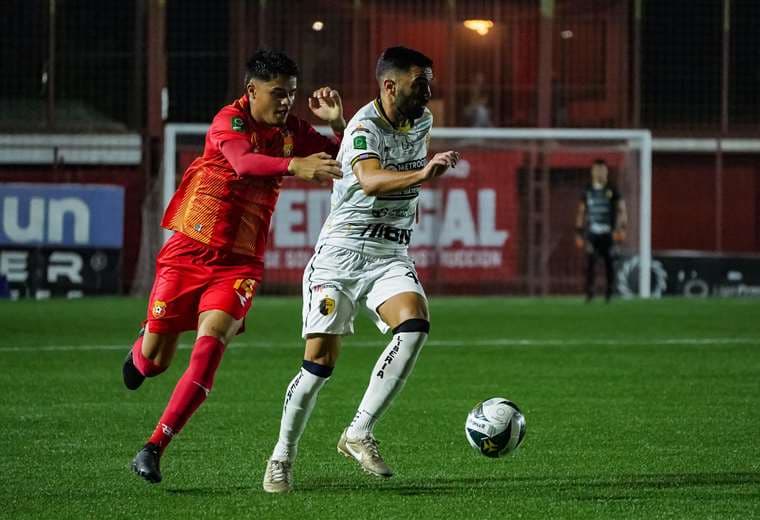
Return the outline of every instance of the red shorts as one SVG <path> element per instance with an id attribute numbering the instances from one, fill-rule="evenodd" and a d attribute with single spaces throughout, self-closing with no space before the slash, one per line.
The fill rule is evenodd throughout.
<path id="1" fill-rule="evenodd" d="M 221 310 L 238 319 L 243 319 L 251 306 L 254 295 L 263 273 L 263 262 L 258 259 L 209 247 L 180 233 L 175 233 L 166 243 L 159 253 L 156 262 L 156 273 L 147 311 L 148 331 L 156 333 L 177 333 L 197 328 L 198 315 L 204 311 Z"/>

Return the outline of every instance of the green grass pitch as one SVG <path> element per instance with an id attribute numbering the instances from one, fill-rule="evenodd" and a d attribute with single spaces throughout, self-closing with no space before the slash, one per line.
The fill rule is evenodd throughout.
<path id="1" fill-rule="evenodd" d="M 376 429 L 383 454 L 397 474 L 386 482 L 372 478 L 335 452 L 336 442 L 359 402 L 374 361 L 387 341 L 362 317 L 355 336 L 347 339 L 334 375 L 323 391 L 302 442 L 296 469 L 296 492 L 272 497 L 260 489 L 265 462 L 276 438 L 284 389 L 301 362 L 300 299 L 259 297 L 248 320 L 248 330 L 228 349 L 211 396 L 169 448 L 162 461 L 163 483 L 152 486 L 134 476 L 127 466 L 150 433 L 188 359 L 189 349 L 182 349 L 170 370 L 133 393 L 122 388 L 120 365 L 145 309 L 144 299 L 0 302 L 0 517 L 7 518 L 537 518 L 748 518 L 760 516 L 760 305 L 757 300 L 683 300 L 595 302 L 586 306 L 577 299 L 431 298 L 432 333 L 409 383 Z M 516 454 L 497 461 L 476 456 L 462 434 L 465 416 L 477 401 L 494 396 L 509 397 L 521 406 L 528 422 L 525 442 Z"/>

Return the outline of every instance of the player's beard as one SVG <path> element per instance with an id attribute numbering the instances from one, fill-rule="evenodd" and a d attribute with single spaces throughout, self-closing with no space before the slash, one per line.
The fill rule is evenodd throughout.
<path id="1" fill-rule="evenodd" d="M 396 104 L 396 108 L 399 113 L 403 115 L 404 118 L 411 121 L 415 120 L 421 117 L 424 113 L 425 105 L 428 103 L 412 95 L 406 96 L 401 95 L 397 97 Z"/>

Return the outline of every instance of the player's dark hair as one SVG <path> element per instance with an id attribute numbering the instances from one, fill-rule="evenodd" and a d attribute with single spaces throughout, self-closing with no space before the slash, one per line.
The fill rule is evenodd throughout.
<path id="1" fill-rule="evenodd" d="M 250 57 L 246 64 L 246 71 L 244 81 L 244 88 L 253 79 L 264 81 L 270 81 L 281 75 L 292 77 L 299 77 L 299 69 L 296 63 L 289 57 L 284 52 L 267 49 L 259 49 Z"/>
<path id="2" fill-rule="evenodd" d="M 413 66 L 417 66 L 423 68 L 428 67 L 432 67 L 433 61 L 425 55 L 415 50 L 401 46 L 386 48 L 379 57 L 376 67 L 376 77 L 379 82 L 388 71 L 393 70 L 404 72 L 408 71 Z"/>
<path id="3" fill-rule="evenodd" d="M 607 161 L 601 158 L 598 158 L 594 160 L 592 164 L 595 166 L 600 165 L 607 166 Z"/>

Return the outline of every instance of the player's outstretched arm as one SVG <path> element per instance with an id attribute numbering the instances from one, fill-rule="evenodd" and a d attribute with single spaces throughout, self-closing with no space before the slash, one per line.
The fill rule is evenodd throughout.
<path id="1" fill-rule="evenodd" d="M 254 152 L 249 141 L 242 139 L 231 139 L 222 142 L 220 148 L 222 153 L 237 174 L 244 177 L 248 176 L 257 177 L 273 177 L 286 175 L 288 172 L 288 164 L 291 159 L 279 157 L 274 157 Z"/>
<path id="2" fill-rule="evenodd" d="M 438 177 L 442 175 L 450 168 L 454 168 L 460 157 L 459 153 L 452 151 L 448 151 L 435 155 L 422 169 L 403 172 L 387 170 L 383 169 L 378 159 L 374 158 L 365 159 L 356 163 L 353 170 L 365 194 L 369 196 L 374 196 L 401 191 L 407 188 Z"/>
<path id="3" fill-rule="evenodd" d="M 343 115 L 343 109 L 342 100 L 338 91 L 328 87 L 323 87 L 314 91 L 309 100 L 309 109 L 319 118 L 327 122 L 336 134 L 342 133 L 347 125 Z"/>
<path id="4" fill-rule="evenodd" d="M 295 157 L 291 159 L 288 168 L 288 172 L 302 180 L 322 182 L 341 178 L 342 174 L 339 163 L 333 159 L 328 153 L 320 152 L 304 157 Z"/>

